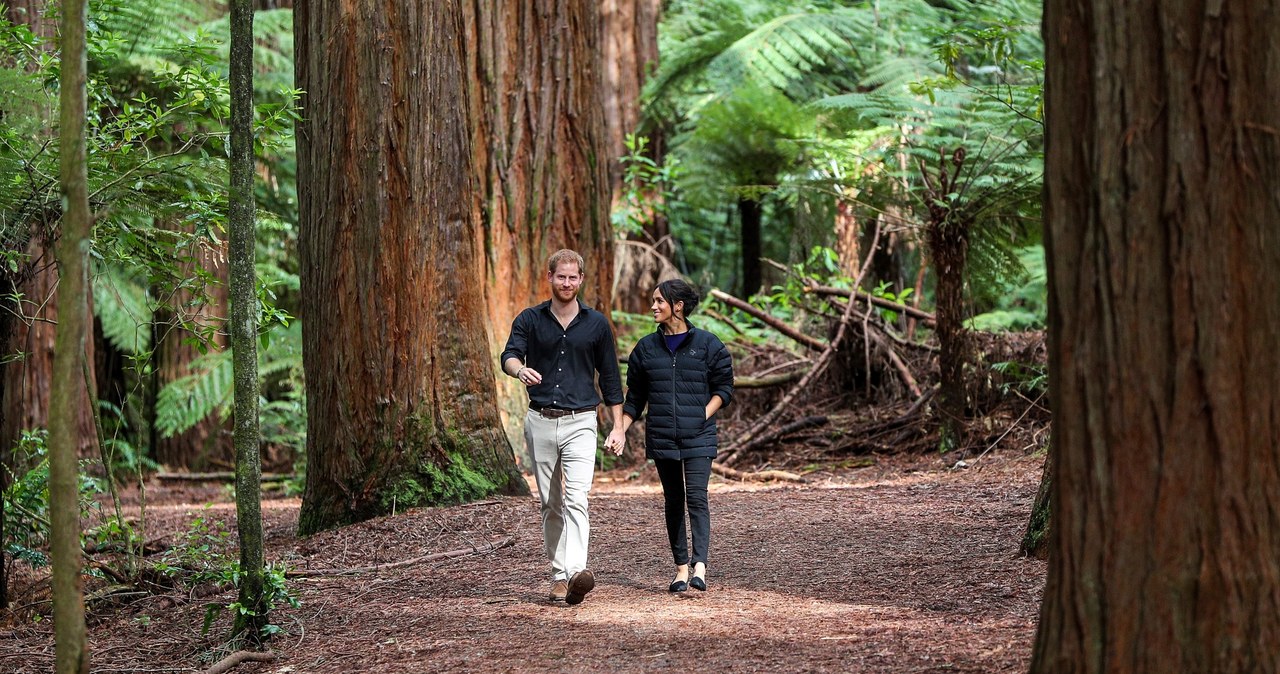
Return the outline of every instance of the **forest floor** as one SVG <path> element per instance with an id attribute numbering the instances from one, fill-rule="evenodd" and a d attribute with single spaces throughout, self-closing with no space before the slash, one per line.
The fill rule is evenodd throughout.
<path id="1" fill-rule="evenodd" d="M 634 671 L 783 672 L 1020 672 L 1028 669 L 1045 572 L 1045 562 L 1017 555 L 1038 481 L 1044 455 L 996 450 L 958 469 L 937 455 L 879 455 L 862 468 L 810 469 L 807 484 L 773 485 L 712 480 L 713 535 L 707 592 L 667 593 L 673 571 L 665 541 L 660 488 L 652 471 L 598 473 L 591 501 L 592 561 L 598 587 L 577 607 L 548 601 L 549 569 L 543 557 L 536 496 L 501 498 L 464 506 L 413 510 L 301 539 L 295 535 L 299 500 L 272 497 L 263 502 L 269 560 L 285 562 L 292 570 L 337 570 L 378 565 L 509 539 L 509 544 L 488 552 L 345 575 L 318 575 L 289 582 L 301 607 L 278 609 L 271 617 L 283 630 L 272 643 L 274 662 L 239 664 L 235 672 L 630 672 Z M 129 595 L 89 603 L 93 672 L 201 672 L 227 654 L 223 641 L 230 624 L 225 610 L 202 635 L 207 605 L 234 602 L 232 588 L 211 588 Z M 154 486 L 147 492 L 147 533 L 175 543 L 199 517 L 208 527 L 199 539 L 211 540 L 234 528 L 234 509 L 222 487 Z M 15 597 L 16 611 L 0 612 L 0 672 L 51 672 L 54 658 L 52 620 L 32 620 L 33 611 L 48 612 L 47 593 Z"/>

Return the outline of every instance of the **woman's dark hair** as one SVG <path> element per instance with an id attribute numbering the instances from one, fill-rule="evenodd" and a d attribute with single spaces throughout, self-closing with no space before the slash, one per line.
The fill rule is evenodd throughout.
<path id="1" fill-rule="evenodd" d="M 693 313 L 699 302 L 700 298 L 698 293 L 688 283 L 681 279 L 670 279 L 659 284 L 657 289 L 662 296 L 669 304 L 673 305 L 678 302 L 684 302 L 682 317 L 687 317 Z"/>

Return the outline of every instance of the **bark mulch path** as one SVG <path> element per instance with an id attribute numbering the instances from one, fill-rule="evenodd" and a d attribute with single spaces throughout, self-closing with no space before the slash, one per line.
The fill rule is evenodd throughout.
<path id="1" fill-rule="evenodd" d="M 296 538 L 297 499 L 265 501 L 269 557 L 299 570 L 367 567 L 512 537 L 511 545 L 483 554 L 348 575 L 296 579 L 291 585 L 303 606 L 272 614 L 284 631 L 273 643 L 275 662 L 240 664 L 234 672 L 631 672 L 635 671 L 820 672 L 1022 672 L 1028 668 L 1045 571 L 1045 563 L 1016 555 L 1039 477 L 1043 457 L 995 451 L 964 470 L 949 469 L 936 457 L 880 457 L 870 468 L 810 474 L 810 484 L 781 486 L 729 483 L 713 477 L 710 590 L 674 596 L 665 591 L 673 570 L 664 540 L 661 493 L 652 475 L 600 474 L 592 497 L 592 562 L 598 586 L 579 607 L 550 603 L 535 498 L 504 498 L 467 506 L 415 510 L 303 539 Z M 169 672 L 202 671 L 227 653 L 218 649 L 230 623 L 223 615 L 205 637 L 200 632 L 207 603 L 232 601 L 234 592 L 214 589 L 207 597 L 194 592 L 152 595 L 94 609 L 89 620 L 94 672 Z M 194 515 L 234 523 L 234 513 L 221 491 L 191 489 L 163 494 L 148 493 L 149 536 L 185 530 Z M 0 615 L 0 672 L 45 672 L 53 669 L 52 623 Z"/>

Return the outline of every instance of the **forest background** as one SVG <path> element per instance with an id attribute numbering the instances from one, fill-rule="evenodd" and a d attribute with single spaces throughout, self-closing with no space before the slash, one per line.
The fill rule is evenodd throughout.
<path id="1" fill-rule="evenodd" d="M 584 301 L 611 314 L 623 356 L 650 325 L 647 296 L 656 282 L 679 273 L 709 295 L 699 323 L 734 346 L 747 411 L 734 418 L 718 471 L 732 478 L 800 480 L 814 466 L 781 450 L 786 438 L 825 447 L 824 460 L 849 465 L 878 452 L 938 452 L 957 465 L 999 443 L 1017 423 L 1046 424 L 1046 282 L 1041 217 L 1044 136 L 1039 2 L 626 2 L 619 0 L 522 13 L 480 3 L 444 17 L 457 28 L 452 41 L 414 65 L 456 72 L 405 95 L 420 117 L 398 117 L 386 92 L 413 77 L 378 69 L 379 28 L 287 2 L 258 2 L 254 15 L 254 134 L 261 452 L 269 483 L 304 496 L 300 530 L 309 533 L 411 507 L 452 504 L 522 490 L 521 391 L 492 367 L 515 311 L 544 298 L 542 260 L 557 247 L 577 248 L 589 261 Z M 87 59 L 92 338 L 83 351 L 86 400 L 77 416 L 85 551 L 125 554 L 97 573 L 133 580 L 148 567 L 142 521 L 122 515 L 118 490 L 137 495 L 149 480 L 233 471 L 233 366 L 228 339 L 229 18 L 221 2 L 90 2 Z M 6 100 L 0 138 L 4 371 L 0 424 L 5 501 L 3 587 L 18 564 L 37 569 L 46 563 L 49 524 L 47 427 L 57 313 L 53 251 L 63 218 L 56 119 L 60 59 L 51 5 L 35 0 L 6 5 L 0 83 Z M 196 573 L 169 554 L 160 571 L 195 584 L 239 575 L 230 560 Z M 438 134 L 458 144 L 432 155 L 397 148 Z M 638 441 L 617 465 L 602 453 L 601 468 L 644 469 Z M 1025 550 L 1041 549 L 1045 511 L 1040 507 Z M 288 601 L 283 568 L 271 573 L 274 601 Z M 1026 450 L 1044 449 L 1048 433 L 1031 432 Z M 429 170 L 398 177 L 393 159 Z M 393 25 L 397 38 L 422 37 Z"/>

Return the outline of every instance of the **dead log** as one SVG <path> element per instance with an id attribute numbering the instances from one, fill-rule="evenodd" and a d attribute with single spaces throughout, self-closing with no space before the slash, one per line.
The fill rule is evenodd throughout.
<path id="1" fill-rule="evenodd" d="M 807 369 L 802 369 L 787 373 L 760 377 L 744 376 L 735 377 L 733 385 L 735 389 L 758 389 L 767 388 L 780 385 L 794 381 L 801 378 L 807 371 Z"/>
<path id="2" fill-rule="evenodd" d="M 508 536 L 482 545 L 445 552 L 431 554 L 400 561 L 370 566 L 341 569 L 290 570 L 286 572 L 286 578 L 302 578 L 311 577 L 352 575 L 391 569 L 418 564 L 494 551 L 513 544 L 513 537 Z"/>
<path id="3" fill-rule="evenodd" d="M 205 674 L 224 674 L 244 662 L 273 662 L 276 658 L 276 654 L 270 653 L 241 650 L 232 653 L 218 662 L 205 671 Z"/>
<path id="4" fill-rule="evenodd" d="M 822 352 L 811 367 L 804 375 L 775 405 L 770 411 L 759 418 L 743 433 L 736 438 L 725 454 L 726 458 L 734 454 L 738 448 L 746 445 L 756 436 L 761 434 L 762 430 L 775 422 L 787 406 L 803 391 L 808 389 L 811 382 L 827 368 L 837 350 L 843 341 L 852 318 L 854 302 L 846 302 L 846 307 L 839 321 L 835 336 L 822 348 Z M 856 288 L 861 283 L 868 266 L 869 258 L 863 264 L 858 277 L 851 286 Z M 881 231 L 878 221 L 870 250 L 874 251 L 878 243 Z M 721 467 L 726 468 L 720 460 Z M 714 469 L 717 462 L 713 462 Z"/>

